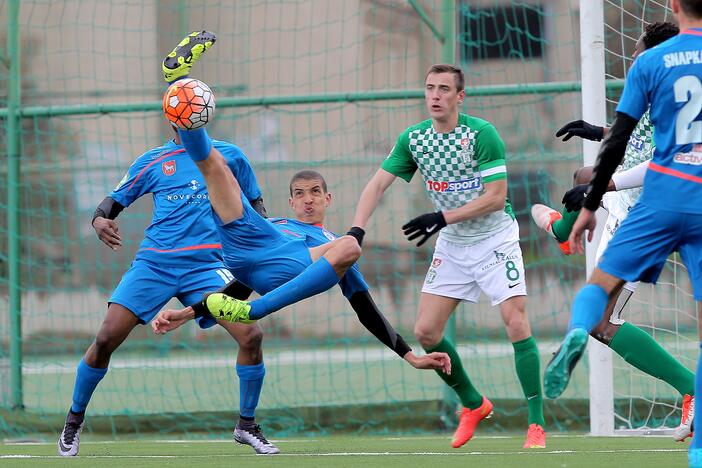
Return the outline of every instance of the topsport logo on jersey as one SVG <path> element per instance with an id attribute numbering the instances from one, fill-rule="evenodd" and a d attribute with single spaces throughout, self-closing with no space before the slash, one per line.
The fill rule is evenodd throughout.
<path id="1" fill-rule="evenodd" d="M 436 192 L 449 193 L 479 190 L 481 187 L 481 180 L 478 176 L 473 178 L 456 181 L 443 181 L 427 180 L 427 190 Z"/>

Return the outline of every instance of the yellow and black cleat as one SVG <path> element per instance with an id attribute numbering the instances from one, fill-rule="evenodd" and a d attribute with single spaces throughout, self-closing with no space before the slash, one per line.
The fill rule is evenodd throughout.
<path id="1" fill-rule="evenodd" d="M 216 42 L 216 36 L 214 33 L 207 31 L 195 31 L 187 36 L 164 58 L 162 66 L 165 81 L 171 83 L 183 77 L 188 75 L 191 67 L 200 57 L 205 52 Z"/>

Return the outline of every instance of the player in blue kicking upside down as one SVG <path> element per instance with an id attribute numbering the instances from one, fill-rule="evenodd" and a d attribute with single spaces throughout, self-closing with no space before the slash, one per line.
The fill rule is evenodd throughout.
<path id="1" fill-rule="evenodd" d="M 201 174 L 185 152 L 176 133 L 174 140 L 148 151 L 136 159 L 123 179 L 96 209 L 92 224 L 100 240 L 115 251 L 122 245 L 115 217 L 143 195 L 153 194 L 153 217 L 131 267 L 125 274 L 109 300 L 107 313 L 94 342 L 78 365 L 71 406 L 57 446 L 59 455 L 74 456 L 78 454 L 80 438 L 86 408 L 96 387 L 106 374 L 111 355 L 137 325 L 147 323 L 174 296 L 187 306 L 199 301 L 204 293 L 218 288 L 233 277 L 222 262 L 221 246 L 212 217 L 207 188 Z M 259 453 L 277 453 L 279 448 L 266 440 L 254 419 L 254 411 L 258 403 L 265 373 L 261 347 L 262 333 L 259 328 L 204 317 L 198 320 L 199 327 L 207 328 L 219 323 L 240 344 L 235 367 L 240 381 L 240 419 L 234 431 L 234 440 L 251 445 Z M 259 189 L 253 172 L 245 156 L 236 146 L 217 140 L 214 145 L 224 157 L 224 161 L 231 172 L 235 173 L 247 201 L 265 214 Z M 171 58 L 175 63 L 186 62 L 177 58 L 187 57 L 187 67 L 180 67 L 180 74 L 187 74 L 187 70 L 214 41 L 214 35 L 206 32 L 190 34 L 164 62 L 164 78 L 173 78 L 172 70 L 166 67 Z"/>
<path id="2" fill-rule="evenodd" d="M 326 183 L 321 174 L 310 170 L 297 172 L 292 178 L 289 187 L 290 195 L 289 203 L 295 215 L 295 219 L 287 218 L 271 218 L 272 226 L 287 238 L 302 241 L 309 247 L 322 246 L 339 237 L 326 229 L 323 224 L 326 212 L 331 203 L 332 195 L 328 192 Z M 417 357 L 402 338 L 387 321 L 370 296 L 367 285 L 355 263 L 345 274 L 339 283 L 343 293 L 357 314 L 360 321 L 376 338 L 416 368 L 441 370 L 446 373 L 450 373 L 450 360 L 445 353 L 432 353 Z M 152 322 L 152 327 L 155 333 L 161 334 L 176 328 L 192 318 L 210 315 L 204 302 L 179 310 L 169 310 L 161 312 Z M 238 299 L 246 299 L 252 291 L 239 281 L 234 280 L 218 291 Z"/>
<path id="3" fill-rule="evenodd" d="M 546 395 L 555 398 L 565 390 L 573 368 L 585 349 L 589 332 L 602 318 L 609 297 L 619 292 L 626 281 L 656 281 L 670 253 L 678 250 L 689 273 L 699 314 L 702 297 L 702 206 L 699 202 L 702 196 L 702 4 L 699 0 L 671 0 L 670 5 L 679 23 L 681 34 L 641 54 L 629 71 L 614 123 L 601 147 L 586 200 L 569 238 L 571 250 L 579 253 L 583 251 L 582 238 L 586 229 L 590 241 L 596 225 L 595 214 L 612 175 L 623 158 L 630 135 L 649 106 L 656 148 L 646 174 L 642 195 L 611 240 L 587 284 L 575 297 L 568 333 L 558 351 L 546 368 L 544 386 Z M 695 432 L 690 450 L 690 466 L 702 466 L 702 435 Z M 702 363 L 698 363 L 695 386 L 695 395 L 702 389 Z M 696 404 L 695 419 L 700 422 L 698 414 L 702 409 Z"/>

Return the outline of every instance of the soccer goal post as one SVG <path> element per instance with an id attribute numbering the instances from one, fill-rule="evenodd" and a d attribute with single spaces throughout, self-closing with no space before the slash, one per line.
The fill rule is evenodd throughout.
<path id="1" fill-rule="evenodd" d="M 580 19 L 582 99 L 582 118 L 588 122 L 594 122 L 599 125 L 604 125 L 606 121 L 605 64 L 604 31 L 604 11 L 603 2 L 587 0 L 580 0 Z M 590 428 L 592 435 L 612 435 L 614 431 L 613 403 L 612 350 L 591 338 L 588 348 L 589 370 L 590 415 Z M 586 268 L 588 277 L 594 268 L 597 245 L 603 223 L 598 218 L 598 228 L 594 242 L 586 244 Z M 600 143 L 583 139 L 583 161 L 585 166 L 594 164 Z"/>

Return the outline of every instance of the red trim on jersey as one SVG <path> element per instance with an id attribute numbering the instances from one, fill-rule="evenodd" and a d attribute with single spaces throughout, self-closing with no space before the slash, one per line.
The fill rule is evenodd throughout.
<path id="1" fill-rule="evenodd" d="M 303 237 L 299 234 L 286 229 L 282 229 L 282 232 L 292 235 L 296 237 Z"/>
<path id="2" fill-rule="evenodd" d="M 206 249 L 221 249 L 221 244 L 217 243 L 218 244 L 203 244 L 174 249 L 170 249 L 166 250 L 164 249 L 148 248 L 140 249 L 142 250 L 155 251 L 153 252 L 164 253 L 175 252 L 195 250 Z"/>
<path id="3" fill-rule="evenodd" d="M 699 31 L 691 29 L 687 29 L 682 31 L 678 34 L 688 34 L 693 35 L 702 36 L 702 31 Z"/>
<path id="4" fill-rule="evenodd" d="M 648 168 L 653 171 L 668 175 L 686 180 L 702 184 L 702 177 L 691 175 L 677 170 L 662 166 L 652 162 L 650 162 Z"/>
<path id="5" fill-rule="evenodd" d="M 179 149 L 169 153 L 164 154 L 164 155 L 146 165 L 139 173 L 134 180 L 130 185 L 127 190 L 130 190 L 137 181 L 143 174 L 147 169 L 156 163 L 166 158 L 174 155 L 180 153 L 185 152 L 185 148 Z"/>

